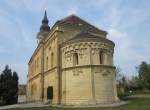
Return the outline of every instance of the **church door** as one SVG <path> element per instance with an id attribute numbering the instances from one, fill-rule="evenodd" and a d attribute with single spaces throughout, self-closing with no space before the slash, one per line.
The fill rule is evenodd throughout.
<path id="1" fill-rule="evenodd" d="M 47 89 L 47 99 L 48 99 L 52 100 L 53 98 L 53 87 L 51 86 L 50 85 Z"/>

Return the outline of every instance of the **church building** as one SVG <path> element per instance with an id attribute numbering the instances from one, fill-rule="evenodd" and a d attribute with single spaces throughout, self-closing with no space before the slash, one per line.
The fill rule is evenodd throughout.
<path id="1" fill-rule="evenodd" d="M 118 101 L 115 76 L 116 76 L 115 67 L 113 61 L 115 43 L 107 39 L 107 32 L 98 28 L 77 16 L 75 15 L 71 15 L 59 20 L 50 28 L 48 24 L 48 20 L 47 15 L 45 10 L 45 14 L 41 25 L 40 30 L 37 35 L 38 44 L 35 50 L 28 63 L 28 73 L 27 78 L 28 76 L 27 87 L 27 101 L 36 101 L 49 102 L 53 105 L 85 105 L 108 104 Z"/>

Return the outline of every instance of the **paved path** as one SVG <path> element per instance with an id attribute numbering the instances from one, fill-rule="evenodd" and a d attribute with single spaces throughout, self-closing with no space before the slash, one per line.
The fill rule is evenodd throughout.
<path id="1" fill-rule="evenodd" d="M 8 109 L 13 108 L 24 108 L 39 107 L 46 107 L 50 105 L 44 105 L 44 104 L 40 102 L 36 102 L 34 103 L 21 104 L 17 104 L 5 106 L 0 107 L 0 110 Z M 119 102 L 111 104 L 106 104 L 98 105 L 94 105 L 80 106 L 80 108 L 87 107 L 115 107 L 123 105 L 129 103 L 129 101 L 122 101 L 120 102 Z M 140 95 L 134 95 L 128 97 L 130 98 L 150 98 L 150 95 L 148 94 L 142 94 Z M 62 105 L 56 107 L 71 108 L 69 107 L 74 108 L 79 107 L 77 106 L 60 106 Z"/>
<path id="2" fill-rule="evenodd" d="M 109 104 L 103 104 L 91 105 L 87 105 L 73 106 L 68 106 L 58 105 L 60 106 L 56 105 L 58 106 L 52 106 L 54 107 L 67 108 L 83 108 L 96 107 L 115 107 L 123 105 L 129 103 L 129 101 L 120 101 L 115 103 Z"/>
<path id="3" fill-rule="evenodd" d="M 53 106 L 53 107 L 68 108 L 75 108 L 80 107 L 78 108 L 92 107 L 115 107 L 129 103 L 129 101 L 119 101 L 121 102 L 117 102 L 112 104 L 108 104 L 94 105 L 88 105 L 84 106 L 86 105 L 80 106 L 65 106 L 59 105 L 61 106 L 56 105 L 58 106 Z M 46 107 L 50 105 L 45 105 L 39 102 L 35 102 L 37 103 L 33 103 L 21 104 L 17 104 L 5 106 L 0 107 L 0 110 L 8 109 L 13 108 L 24 108 L 39 107 Z"/>
<path id="4" fill-rule="evenodd" d="M 50 105 L 45 105 L 39 102 L 35 102 L 37 103 L 33 103 L 21 104 L 17 104 L 5 106 L 0 107 L 0 110 L 8 109 L 13 108 L 24 108 L 37 107 L 46 107 Z"/>

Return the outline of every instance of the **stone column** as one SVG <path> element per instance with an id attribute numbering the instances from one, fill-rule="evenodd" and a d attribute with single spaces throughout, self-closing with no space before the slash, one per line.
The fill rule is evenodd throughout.
<path id="1" fill-rule="evenodd" d="M 40 42 L 41 44 L 40 43 L 41 47 L 41 94 L 40 98 L 43 102 L 44 96 L 44 45 L 43 41 Z"/>
<path id="2" fill-rule="evenodd" d="M 113 72 L 115 72 L 114 75 L 113 85 L 114 89 L 114 99 L 115 101 L 119 101 L 119 99 L 117 93 L 116 78 L 116 71 Z"/>
<path id="3" fill-rule="evenodd" d="M 91 69 L 90 67 L 91 71 L 91 81 L 92 95 L 92 104 L 95 104 L 95 90 L 94 77 L 94 73 L 92 72 L 93 70 L 92 71 L 93 59 L 92 53 L 92 49 L 89 45 L 89 51 L 90 57 L 90 61 Z"/>

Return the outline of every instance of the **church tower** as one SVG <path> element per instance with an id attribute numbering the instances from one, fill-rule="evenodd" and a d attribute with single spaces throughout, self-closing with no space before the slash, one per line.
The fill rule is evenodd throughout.
<path id="1" fill-rule="evenodd" d="M 42 25 L 40 27 L 40 31 L 39 31 L 37 36 L 38 42 L 38 43 L 45 38 L 46 38 L 47 35 L 50 30 L 50 26 L 48 24 L 49 21 L 48 20 L 46 11 L 45 9 L 45 13 L 42 21 Z"/>

